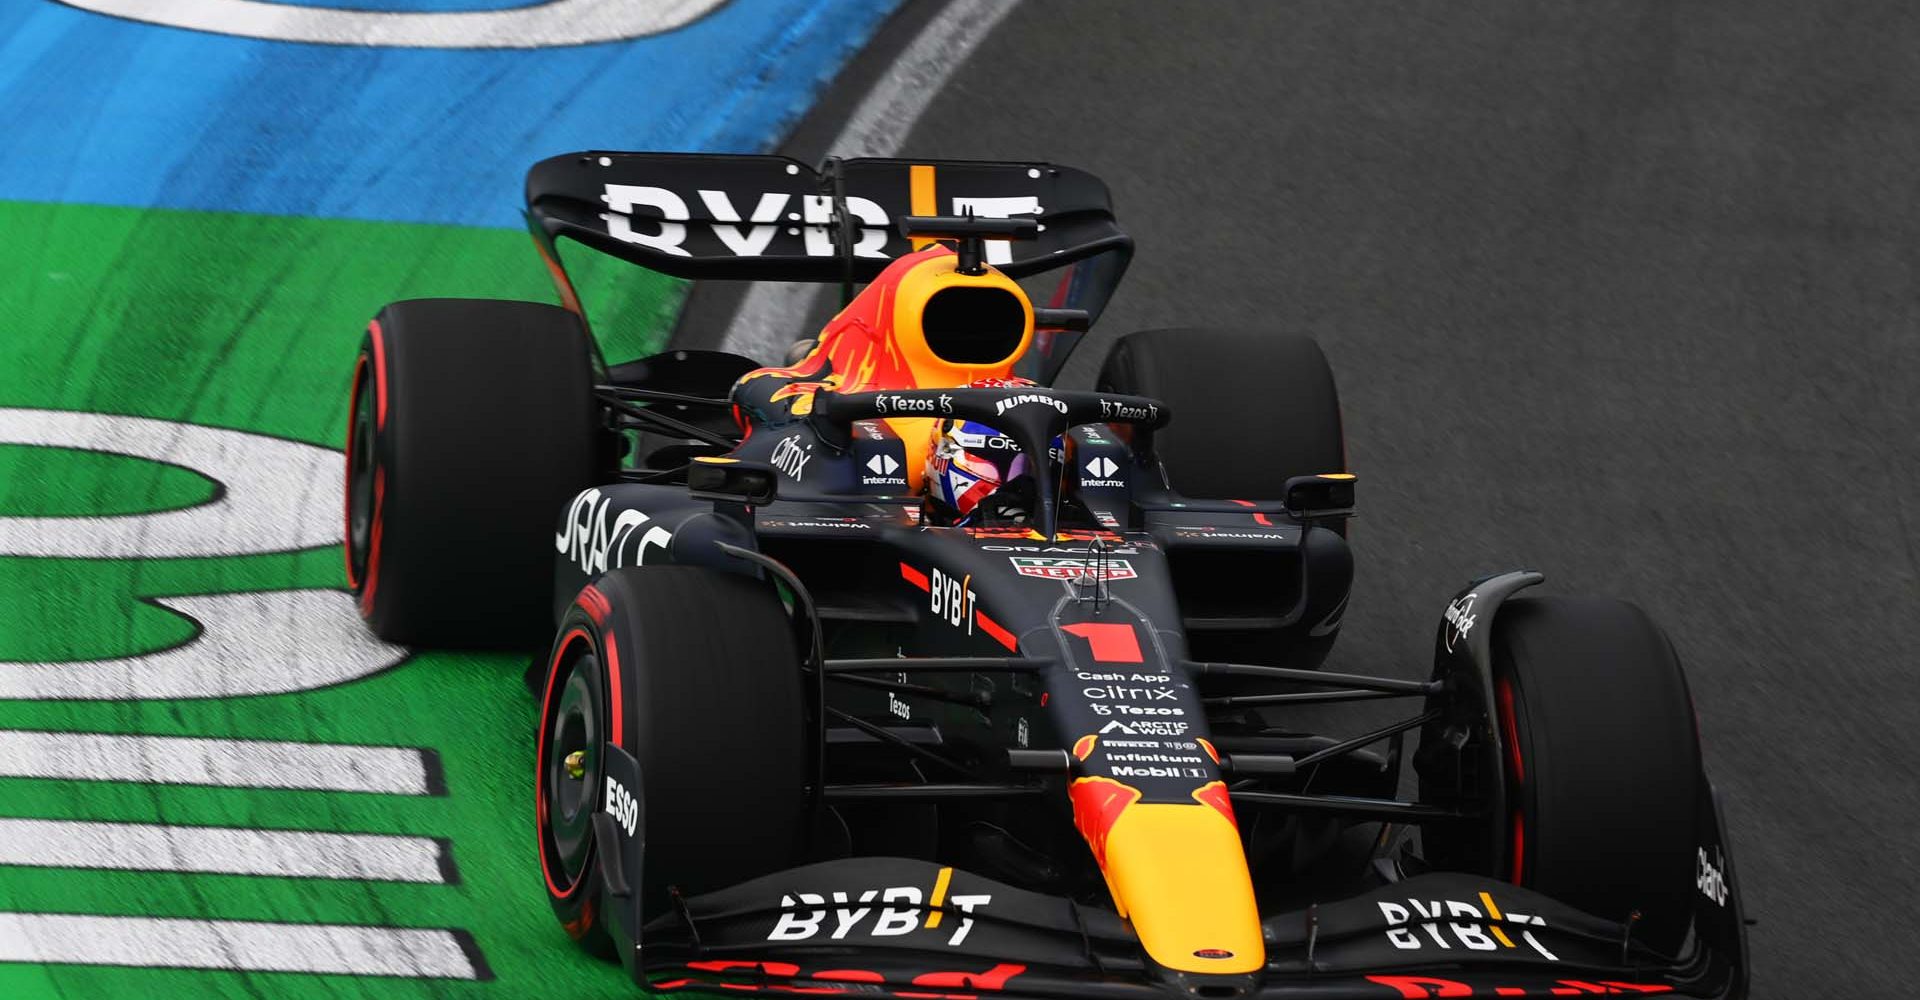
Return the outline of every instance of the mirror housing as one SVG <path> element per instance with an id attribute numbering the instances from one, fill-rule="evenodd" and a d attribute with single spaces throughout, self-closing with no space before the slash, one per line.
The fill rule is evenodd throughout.
<path id="1" fill-rule="evenodd" d="M 746 461 L 729 457 L 702 456 L 694 459 L 688 468 L 687 483 L 691 495 L 696 498 L 758 506 L 772 502 L 777 496 L 778 477 L 774 468 L 766 463 Z"/>
<path id="2" fill-rule="evenodd" d="M 1283 493 L 1283 502 L 1290 516 L 1303 522 L 1353 516 L 1356 477 L 1349 473 L 1329 473 L 1291 477 L 1286 482 Z"/>

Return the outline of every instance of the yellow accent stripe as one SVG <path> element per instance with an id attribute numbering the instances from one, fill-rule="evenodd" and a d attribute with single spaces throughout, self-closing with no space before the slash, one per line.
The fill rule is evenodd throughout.
<path id="1" fill-rule="evenodd" d="M 926 929 L 933 929 L 939 927 L 942 915 L 940 908 L 944 902 L 945 895 L 949 886 L 953 869 L 949 867 L 942 867 L 939 872 L 931 895 L 929 915 L 925 925 Z"/>
<path id="2" fill-rule="evenodd" d="M 1478 895 L 1492 920 L 1501 920 L 1505 919 L 1488 892 L 1482 891 Z M 1512 948 L 1516 947 L 1499 925 L 1490 923 L 1488 927 L 1492 934 L 1507 948 Z"/>
<path id="3" fill-rule="evenodd" d="M 914 164 L 910 166 L 910 213 L 916 216 L 930 216 L 939 214 L 935 188 L 935 168 L 931 165 Z M 935 241 L 927 238 L 916 238 L 912 240 L 913 250 L 921 250 Z"/>

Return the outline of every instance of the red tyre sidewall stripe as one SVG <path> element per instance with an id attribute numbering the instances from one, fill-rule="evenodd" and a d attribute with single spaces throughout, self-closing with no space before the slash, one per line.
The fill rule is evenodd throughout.
<path id="1" fill-rule="evenodd" d="M 576 626 L 566 632 L 556 644 L 549 665 L 547 682 L 544 686 L 536 755 L 536 828 L 537 848 L 544 880 L 551 895 L 557 899 L 567 899 L 579 888 L 580 882 L 576 882 L 563 891 L 553 879 L 545 844 L 547 822 L 545 793 L 546 770 L 545 766 L 551 718 L 552 696 L 559 677 L 558 667 L 576 639 L 584 639 L 591 648 L 592 638 L 586 629 Z"/>
<path id="2" fill-rule="evenodd" d="M 611 631 L 603 631 L 604 649 L 603 662 L 606 666 L 609 688 L 610 710 L 610 741 L 616 748 L 625 749 L 623 720 L 622 675 L 615 636 Z"/>
<path id="3" fill-rule="evenodd" d="M 1498 729 L 1507 752 L 1506 764 L 1511 770 L 1509 796 L 1513 803 L 1510 813 L 1511 838 L 1510 849 L 1510 881 L 1517 885 L 1522 884 L 1525 861 L 1525 811 L 1522 805 L 1524 793 L 1524 764 L 1523 753 L 1519 744 L 1519 735 L 1512 683 L 1509 678 L 1503 677 L 1496 682 L 1496 694 L 1498 717 Z"/>
<path id="4" fill-rule="evenodd" d="M 373 347 L 376 395 L 376 428 L 384 430 L 388 409 L 387 378 L 382 328 L 377 319 L 369 322 L 369 334 Z"/>
<path id="5" fill-rule="evenodd" d="M 368 364 L 367 355 L 363 352 L 357 357 L 350 389 L 350 399 L 345 457 L 346 474 L 343 492 L 343 550 L 348 585 L 350 590 L 356 590 L 360 587 L 353 570 L 351 525 L 352 507 L 352 466 L 358 410 L 360 404 L 358 388 Z"/>
<path id="6" fill-rule="evenodd" d="M 374 507 L 371 526 L 367 565 L 367 575 L 360 596 L 359 606 L 362 617 L 371 619 L 375 605 L 375 596 L 379 580 L 380 553 L 382 549 L 385 481 L 384 468 L 376 466 L 374 476 Z"/>

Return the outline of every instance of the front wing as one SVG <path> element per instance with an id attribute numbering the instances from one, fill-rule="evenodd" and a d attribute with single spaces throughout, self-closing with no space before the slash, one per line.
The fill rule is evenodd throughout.
<path id="1" fill-rule="evenodd" d="M 856 858 L 804 866 L 679 902 L 672 912 L 648 921 L 631 964 L 637 978 L 654 991 L 713 990 L 948 1000 L 1014 997 L 1131 1000 L 1290 1000 L 1294 998 L 1490 997 L 1617 995 L 1737 996 L 1742 982 L 1735 956 L 1716 954 L 1695 934 L 1681 956 L 1665 956 L 1633 940 L 1627 926 L 1588 915 L 1507 883 L 1454 873 L 1423 874 L 1353 897 L 1264 918 L 1265 967 L 1254 975 L 1212 976 L 1172 972 L 1150 964 L 1124 920 L 1107 911 L 1005 885 L 959 870 L 903 858 Z"/>

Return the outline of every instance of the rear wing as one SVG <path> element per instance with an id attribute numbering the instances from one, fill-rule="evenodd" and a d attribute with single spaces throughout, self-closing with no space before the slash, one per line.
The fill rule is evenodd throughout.
<path id="1" fill-rule="evenodd" d="M 896 222 L 904 216 L 964 216 L 1035 219 L 1041 229 L 1034 241 L 989 241 L 986 261 L 1017 278 L 1061 267 L 1110 251 L 1119 251 L 1107 294 L 1131 255 L 1132 241 L 1117 225 L 1105 183 L 1084 171 L 1043 163 L 858 158 L 829 160 L 821 171 L 781 156 L 674 153 L 585 152 L 549 158 L 528 173 L 526 195 L 529 223 L 550 252 L 554 240 L 563 236 L 655 271 L 684 278 L 824 282 L 869 281 L 894 257 L 926 243 L 901 236 Z"/>

